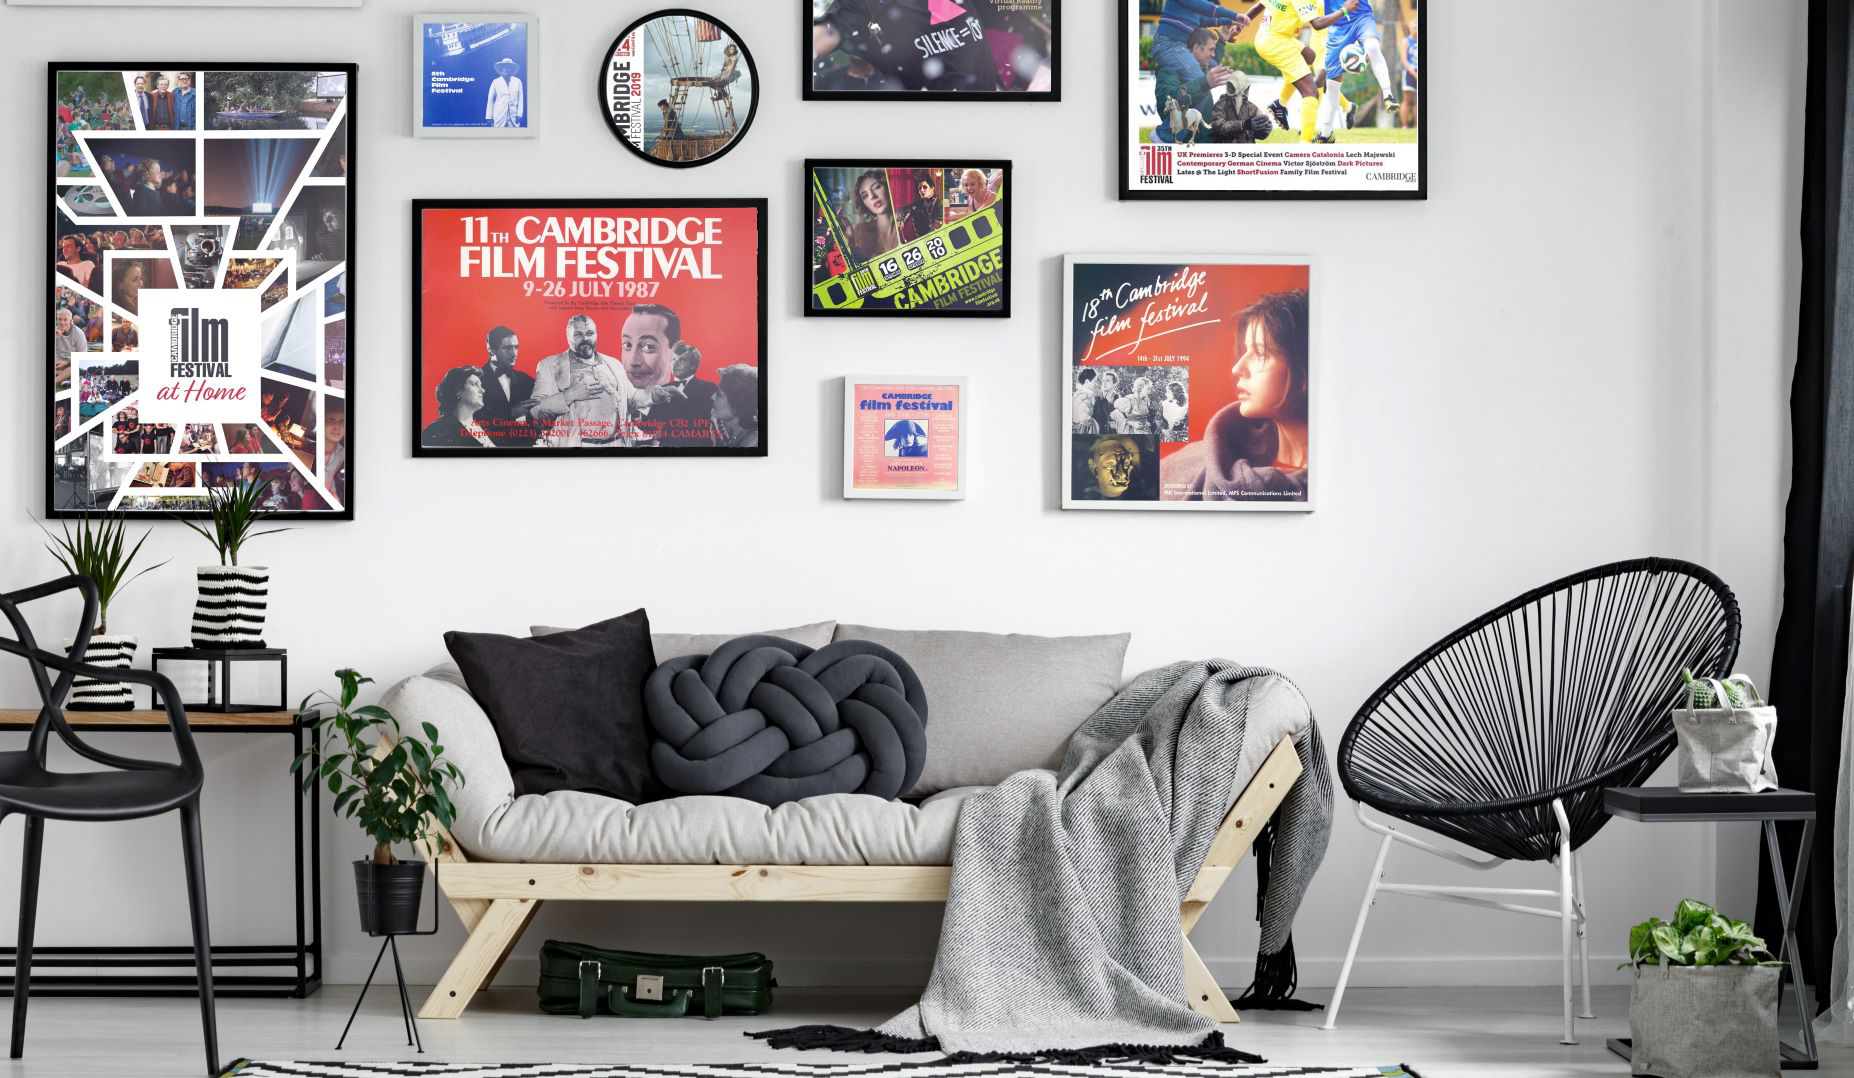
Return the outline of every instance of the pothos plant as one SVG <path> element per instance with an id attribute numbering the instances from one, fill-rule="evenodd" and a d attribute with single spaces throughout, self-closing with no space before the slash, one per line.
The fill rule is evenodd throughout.
<path id="1" fill-rule="evenodd" d="M 295 757 L 291 766 L 306 793 L 318 782 L 325 783 L 337 814 L 354 820 L 375 844 L 371 861 L 382 865 L 398 863 L 393 846 L 442 840 L 433 822 L 448 830 L 456 818 L 449 792 L 465 782 L 458 768 L 446 759 L 435 726 L 421 723 L 423 736 L 406 732 L 388 710 L 377 705 L 353 706 L 361 686 L 373 682 L 351 668 L 336 671 L 341 686 L 338 697 L 319 690 L 304 698 L 300 711 L 308 716 L 314 748 Z M 323 752 L 319 767 L 313 766 L 315 750 Z"/>
<path id="2" fill-rule="evenodd" d="M 1629 939 L 1629 959 L 1622 967 L 1643 963 L 1658 965 L 1663 959 L 1674 966 L 1777 965 L 1765 943 L 1746 922 L 1725 917 L 1709 906 L 1696 900 L 1687 899 L 1680 901 L 1671 924 L 1657 917 L 1632 927 Z"/>

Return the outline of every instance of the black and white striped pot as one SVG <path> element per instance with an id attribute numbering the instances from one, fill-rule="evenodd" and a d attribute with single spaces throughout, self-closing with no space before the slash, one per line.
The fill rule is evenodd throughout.
<path id="1" fill-rule="evenodd" d="M 267 567 L 213 565 L 199 567 L 197 571 L 198 596 L 192 622 L 191 635 L 194 646 L 201 648 L 262 648 L 268 601 L 269 572 Z"/>
<path id="2" fill-rule="evenodd" d="M 102 682 L 79 676 L 75 678 L 66 706 L 67 710 L 124 711 L 133 709 L 133 687 L 126 683 Z M 91 636 L 83 658 L 84 663 L 104 668 L 126 670 L 132 668 L 138 638 L 128 635 L 98 635 Z M 73 641 L 66 638 L 64 646 L 67 652 Z"/>

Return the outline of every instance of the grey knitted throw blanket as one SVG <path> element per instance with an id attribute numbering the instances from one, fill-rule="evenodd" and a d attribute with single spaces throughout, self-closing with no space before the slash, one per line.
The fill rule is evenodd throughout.
<path id="1" fill-rule="evenodd" d="M 1073 1062 L 1126 1058 L 1159 1061 L 1189 1058 L 1258 1063 L 1258 1058 L 1224 1046 L 1217 1024 L 1186 1006 L 1182 967 L 1180 906 L 1231 803 L 1233 781 L 1248 733 L 1251 691 L 1273 671 L 1218 660 L 1179 663 L 1143 674 L 1074 733 L 1060 771 L 1023 771 L 963 803 L 956 831 L 951 886 L 935 966 L 920 1002 L 872 1031 L 816 1025 L 749 1033 L 778 1047 L 884 1052 L 942 1051 L 964 1060 L 1015 1058 Z M 1291 924 L 1329 840 L 1333 788 L 1317 728 L 1310 720 L 1295 740 L 1304 771 L 1272 821 L 1262 900 L 1260 970 L 1275 965 L 1274 979 L 1292 990 Z"/>

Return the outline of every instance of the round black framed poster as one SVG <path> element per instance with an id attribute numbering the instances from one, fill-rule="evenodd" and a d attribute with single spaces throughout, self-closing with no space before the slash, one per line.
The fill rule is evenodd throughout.
<path id="1" fill-rule="evenodd" d="M 744 42 L 722 21 L 703 12 L 681 8 L 656 11 L 632 23 L 612 42 L 601 71 L 597 93 L 608 124 L 622 145 L 652 163 L 668 167 L 692 167 L 714 161 L 732 149 L 749 129 L 757 109 L 758 71 Z"/>

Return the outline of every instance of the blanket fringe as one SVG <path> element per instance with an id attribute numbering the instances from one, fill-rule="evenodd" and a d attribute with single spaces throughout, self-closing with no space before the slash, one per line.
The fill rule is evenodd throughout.
<path id="1" fill-rule="evenodd" d="M 1197 1045 L 1173 1046 L 1106 1044 L 1074 1049 L 1056 1049 L 1021 1052 L 962 1052 L 946 1054 L 942 1062 L 950 1064 L 1010 1062 L 1080 1065 L 1125 1062 L 1162 1065 L 1195 1061 L 1233 1063 L 1265 1063 L 1264 1057 L 1226 1046 L 1221 1032 L 1213 1032 Z M 826 1025 L 808 1025 L 782 1029 L 745 1032 L 745 1036 L 766 1041 L 773 1048 L 872 1053 L 917 1053 L 942 1051 L 938 1038 L 900 1038 L 875 1030 Z"/>
<path id="2" fill-rule="evenodd" d="M 1258 954 L 1253 982 L 1239 998 L 1230 1001 L 1236 1010 L 1252 1009 L 1258 1010 L 1307 1011 L 1324 1010 L 1323 1005 L 1293 998 L 1297 988 L 1298 970 L 1291 936 L 1281 951 L 1271 955 Z"/>

